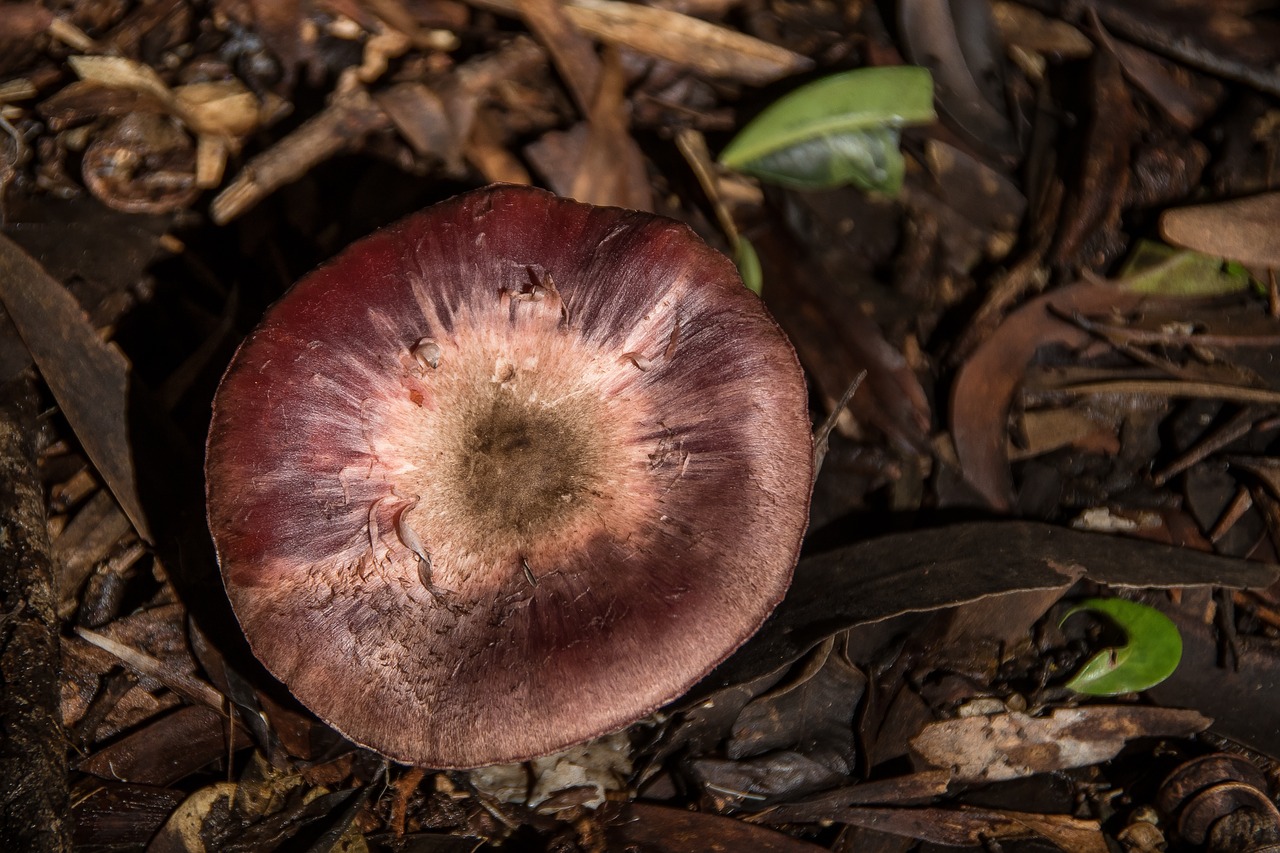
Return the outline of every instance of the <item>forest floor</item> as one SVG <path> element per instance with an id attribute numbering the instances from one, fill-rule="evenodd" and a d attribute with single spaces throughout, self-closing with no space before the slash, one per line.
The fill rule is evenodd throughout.
<path id="1" fill-rule="evenodd" d="M 0 3 L 0 724 L 0 835 L 10 850 L 769 851 L 904 851 L 964 847 L 1009 851 L 1280 850 L 1280 242 L 1280 7 L 1265 0 L 898 0 L 148 0 Z M 618 734 L 530 763 L 451 771 L 404 766 L 351 743 L 314 716 L 252 658 L 229 610 L 205 519 L 203 457 L 214 392 L 237 347 L 295 281 L 365 235 L 452 195 L 497 182 L 534 185 L 582 201 L 676 218 L 738 263 L 798 352 L 820 447 L 805 542 L 788 596 L 758 633 L 690 691 Z M 856 81 L 804 101 L 803 86 L 856 68 L 926 67 L 933 88 L 869 92 Z M 743 128 L 789 96 L 794 112 L 771 129 L 793 137 L 761 158 L 720 157 Z"/>

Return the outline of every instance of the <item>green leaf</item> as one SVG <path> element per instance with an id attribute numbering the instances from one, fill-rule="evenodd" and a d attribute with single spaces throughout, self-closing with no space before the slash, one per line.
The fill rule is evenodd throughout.
<path id="1" fill-rule="evenodd" d="M 824 136 L 801 142 L 760 158 L 741 170 L 770 183 L 797 189 L 823 189 L 851 184 L 865 190 L 876 190 L 892 195 L 900 189 L 905 171 L 905 162 L 899 150 L 899 132 L 890 128 L 876 128 L 870 130 Z"/>
<path id="2" fill-rule="evenodd" d="M 1249 289 L 1251 280 L 1247 270 L 1237 264 L 1225 264 L 1222 259 L 1190 250 L 1178 249 L 1154 241 L 1140 240 L 1120 271 L 1124 288 L 1135 292 L 1178 297 L 1195 297 L 1233 294 Z"/>
<path id="3" fill-rule="evenodd" d="M 746 287 L 758 296 L 762 291 L 762 270 L 758 256 L 752 244 L 744 237 L 739 234 L 735 251 L 735 262 Z"/>
<path id="4" fill-rule="evenodd" d="M 1074 614 L 1085 611 L 1101 614 L 1115 623 L 1126 634 L 1126 643 L 1122 647 L 1105 649 L 1086 662 L 1067 684 L 1067 688 L 1086 695 L 1108 696 L 1145 690 L 1158 684 L 1174 672 L 1182 655 L 1182 640 L 1174 623 L 1160 611 L 1146 605 L 1119 598 L 1096 598 L 1086 600 L 1072 608 L 1063 616 L 1060 625 Z"/>
<path id="5" fill-rule="evenodd" d="M 900 187 L 904 166 L 898 146 L 900 127 L 934 121 L 932 82 L 928 70 L 910 65 L 860 69 L 833 75 L 798 88 L 765 109 L 737 135 L 721 153 L 720 162 L 727 167 L 787 186 L 810 189 L 853 184 L 866 189 L 894 192 Z"/>

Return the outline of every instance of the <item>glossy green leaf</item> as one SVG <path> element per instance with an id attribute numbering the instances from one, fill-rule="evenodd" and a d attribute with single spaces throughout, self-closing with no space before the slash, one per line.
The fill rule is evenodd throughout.
<path id="1" fill-rule="evenodd" d="M 1101 651 L 1082 666 L 1067 684 L 1067 688 L 1086 695 L 1108 696 L 1145 690 L 1158 684 L 1174 672 L 1182 655 L 1182 640 L 1174 623 L 1159 610 L 1136 602 L 1117 598 L 1097 598 L 1086 600 L 1072 608 L 1063 616 L 1062 623 L 1078 612 L 1098 613 L 1114 622 L 1126 635 L 1126 645 Z"/>
<path id="2" fill-rule="evenodd" d="M 753 246 L 746 238 L 739 235 L 735 252 L 735 262 L 746 287 L 754 293 L 760 295 L 762 291 L 762 270 L 758 256 Z"/>
<path id="3" fill-rule="evenodd" d="M 910 65 L 859 69 L 827 77 L 801 87 L 769 106 L 737 135 L 721 153 L 720 162 L 727 167 L 785 186 L 812 189 L 850 184 L 893 193 L 900 187 L 904 166 L 899 147 L 899 127 L 934 121 L 932 82 L 928 70 Z"/>

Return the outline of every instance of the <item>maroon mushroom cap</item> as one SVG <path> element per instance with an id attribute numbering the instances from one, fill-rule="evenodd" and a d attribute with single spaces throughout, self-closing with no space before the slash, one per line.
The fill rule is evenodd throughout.
<path id="1" fill-rule="evenodd" d="M 812 452 L 805 385 L 793 349 L 727 260 L 679 223 L 647 214 L 581 204 L 523 187 L 495 187 L 458 196 L 364 239 L 293 287 L 238 350 L 217 392 L 207 454 L 208 515 L 230 601 L 257 657 L 313 712 L 352 740 L 400 761 L 441 769 L 526 760 L 623 727 L 683 693 L 751 635 L 781 599 L 790 581 L 807 517 Z"/>

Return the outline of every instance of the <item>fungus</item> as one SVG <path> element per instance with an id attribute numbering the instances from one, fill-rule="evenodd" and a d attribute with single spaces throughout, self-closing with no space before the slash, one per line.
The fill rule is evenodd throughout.
<path id="1" fill-rule="evenodd" d="M 256 656 L 303 704 L 346 737 L 401 762 L 442 769 L 527 760 L 624 727 L 682 694 L 746 640 L 780 601 L 789 583 L 807 518 L 811 447 L 804 381 L 793 348 L 727 260 L 678 223 L 648 214 L 587 205 L 510 185 L 475 191 L 436 205 L 358 242 L 290 289 L 237 351 L 216 394 L 206 460 L 208 515 L 229 600 Z"/>

